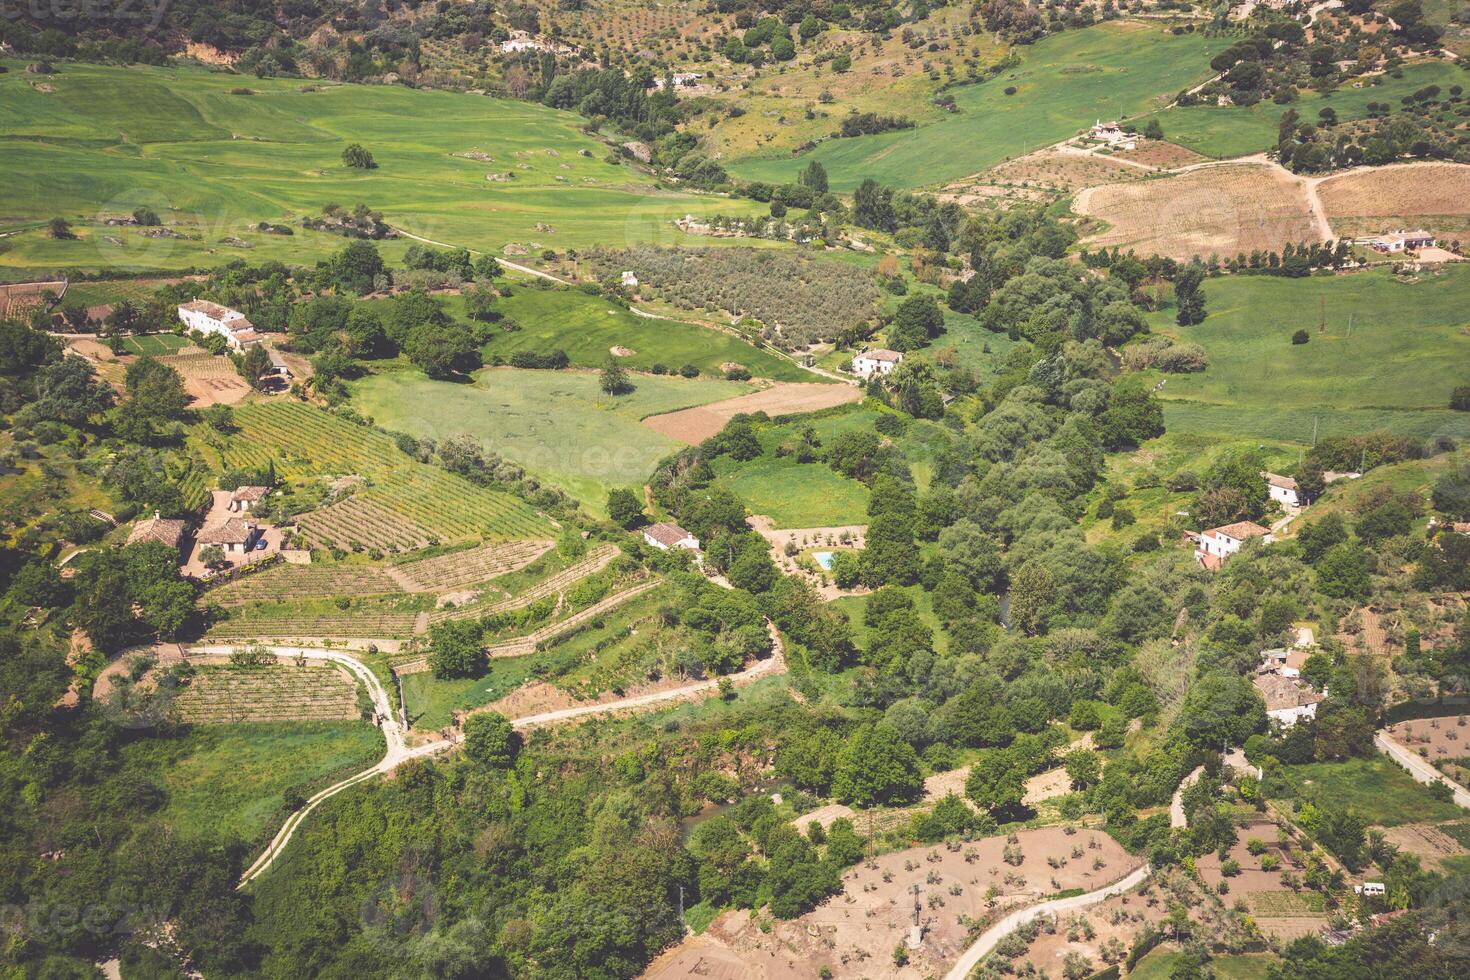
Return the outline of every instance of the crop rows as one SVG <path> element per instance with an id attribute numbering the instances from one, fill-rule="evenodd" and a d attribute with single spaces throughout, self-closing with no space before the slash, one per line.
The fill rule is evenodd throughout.
<path id="1" fill-rule="evenodd" d="M 301 516 L 298 521 L 313 545 L 321 547 L 337 547 L 345 550 L 372 549 L 399 552 L 416 550 L 432 543 L 433 534 L 407 518 L 369 500 L 365 491 L 347 499 Z"/>
<path id="2" fill-rule="evenodd" d="M 239 408 L 235 417 L 242 430 L 223 452 L 225 466 L 254 469 L 274 459 L 278 471 L 289 477 L 357 474 L 371 484 L 349 499 L 302 517 L 301 523 L 315 544 L 343 548 L 360 547 L 396 551 L 412 550 L 437 540 L 454 541 L 477 537 L 507 540 L 542 537 L 550 530 L 547 520 L 517 497 L 475 486 L 442 470 L 406 458 L 386 435 L 336 418 L 312 407 L 289 402 L 276 402 Z"/>
<path id="3" fill-rule="evenodd" d="M 417 613 L 359 610 L 316 614 L 294 610 L 281 616 L 251 614 L 260 612 L 262 608 L 246 606 L 229 619 L 212 626 L 206 635 L 209 640 L 229 640 L 267 638 L 347 637 L 358 638 L 398 638 L 412 635 L 417 621 Z"/>
<path id="4" fill-rule="evenodd" d="M 609 596 L 563 620 L 546 625 L 529 634 L 493 645 L 489 649 L 489 655 L 493 657 L 514 656 L 535 651 L 540 644 L 577 628 L 583 624 L 607 613 L 659 586 L 661 581 L 655 578 Z"/>
<path id="5" fill-rule="evenodd" d="M 282 665 L 242 670 L 223 667 L 202 667 L 188 685 L 179 692 L 175 704 L 184 721 L 201 724 L 293 720 L 350 720 L 358 717 L 355 682 L 335 667 Z"/>
<path id="6" fill-rule="evenodd" d="M 338 595 L 356 596 L 397 593 L 404 590 L 386 570 L 378 567 L 345 565 L 321 565 L 303 566 L 283 564 L 253 575 L 248 575 L 225 585 L 209 594 L 209 600 L 223 606 L 237 606 L 253 600 L 305 598 L 317 598 Z"/>
<path id="7" fill-rule="evenodd" d="M 406 586 L 412 591 L 443 591 L 483 582 L 526 567 L 546 552 L 555 543 L 544 539 L 481 546 L 473 549 L 399 565 L 398 571 L 407 579 Z"/>
<path id="8" fill-rule="evenodd" d="M 580 561 L 557 573 L 531 586 L 518 595 L 493 603 L 438 610 L 428 616 L 429 625 L 446 621 L 473 618 L 521 609 L 544 597 L 559 593 L 578 581 L 602 570 L 619 554 L 618 548 L 606 544 L 590 553 Z"/>

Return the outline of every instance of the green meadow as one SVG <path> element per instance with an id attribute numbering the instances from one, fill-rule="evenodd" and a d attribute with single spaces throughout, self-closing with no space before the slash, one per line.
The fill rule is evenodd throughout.
<path id="1" fill-rule="evenodd" d="M 1452 388 L 1470 382 L 1470 313 L 1464 303 L 1470 268 L 1452 266 L 1412 283 L 1398 282 L 1386 268 L 1348 275 L 1291 279 L 1255 276 L 1220 277 L 1204 283 L 1208 317 L 1200 324 L 1182 329 L 1174 324 L 1172 307 L 1152 316 L 1153 330 L 1203 345 L 1209 357 L 1209 368 L 1197 374 L 1159 375 L 1169 431 L 1311 443 L 1314 421 L 1319 437 L 1385 429 L 1423 436 L 1442 434 L 1470 437 L 1470 415 L 1447 409 Z M 1299 329 L 1308 331 L 1309 343 L 1294 346 L 1290 338 Z"/>
<path id="2" fill-rule="evenodd" d="M 497 253 L 510 243 L 556 249 L 653 241 L 668 245 L 692 241 L 671 224 L 684 213 L 748 212 L 754 204 L 717 196 L 664 191 L 626 165 L 606 163 L 607 145 L 581 132 L 582 118 L 535 104 L 448 92 L 233 76 L 188 68 L 114 67 L 67 63 L 42 82 L 24 71 L 24 62 L 8 61 L 0 82 L 0 232 L 19 231 L 1 242 L 0 271 L 55 268 L 180 269 L 243 258 L 303 262 L 323 257 L 343 245 L 340 237 L 302 230 L 299 221 L 333 202 L 349 207 L 363 202 L 412 235 Z M 135 228 L 105 226 L 101 219 L 149 206 L 185 238 L 148 238 Z M 374 155 L 378 169 L 357 171 L 342 165 L 341 150 L 356 141 Z M 73 222 L 76 240 L 52 240 L 42 227 L 54 215 Z M 268 235 L 253 230 L 260 221 L 296 225 L 293 236 Z M 408 245 L 400 241 L 384 245 L 390 258 Z M 225 237 L 239 237 L 248 247 L 224 244 Z M 505 182 L 486 179 L 490 174 L 515 174 Z"/>
<path id="3" fill-rule="evenodd" d="M 287 788 L 297 788 L 306 796 L 377 761 L 383 752 L 383 737 L 377 729 L 362 722 L 275 722 L 193 726 L 183 735 L 131 741 L 123 750 L 124 760 L 162 773 L 168 801 L 153 819 L 173 824 L 191 834 L 255 840 L 278 825 L 285 814 L 282 795 Z"/>
<path id="4" fill-rule="evenodd" d="M 566 351 L 574 367 L 602 367 L 616 345 L 636 352 L 617 360 L 629 369 L 647 370 L 660 363 L 672 371 L 691 363 L 705 375 L 723 375 L 722 364 L 732 362 L 742 364 L 755 376 L 784 381 L 819 382 L 825 379 L 770 351 L 758 350 L 740 338 L 686 321 L 641 317 L 598 296 L 587 295 L 579 290 L 528 285 L 512 289 L 512 295 L 498 302 L 496 309 L 519 326 L 516 330 L 497 333 L 484 349 L 486 360 L 497 356 L 507 361 L 519 351 L 545 352 L 559 348 Z"/>
<path id="5" fill-rule="evenodd" d="M 860 482 L 843 477 L 823 462 L 798 463 L 788 459 L 763 458 L 748 463 L 732 464 L 725 458 L 717 459 L 715 468 L 720 484 L 727 487 L 744 501 L 751 513 L 768 516 L 778 528 L 819 527 L 867 523 L 868 489 Z"/>
<path id="6" fill-rule="evenodd" d="M 480 371 L 470 383 L 434 381 L 414 370 L 385 370 L 353 383 L 354 405 L 385 428 L 439 440 L 463 433 L 479 438 L 485 447 L 525 467 L 527 471 L 564 489 L 596 514 L 604 512 L 608 488 L 639 485 L 648 479 L 657 461 L 682 445 L 640 423 L 643 418 L 738 396 L 752 390 L 748 384 L 725 381 L 634 374 L 635 391 L 615 398 L 601 393 L 597 372 L 569 371 L 531 371 L 506 368 Z"/>
<path id="7" fill-rule="evenodd" d="M 1298 101 L 1290 105 L 1279 105 L 1267 100 L 1250 107 L 1207 105 L 1173 107 L 1150 116 L 1159 121 L 1168 140 L 1210 157 L 1225 158 L 1261 152 L 1275 146 L 1281 116 L 1293 108 L 1303 120 L 1314 122 L 1321 108 L 1332 107 L 1341 121 L 1367 118 L 1368 102 L 1386 102 L 1397 109 L 1401 98 L 1433 83 L 1447 91 L 1452 85 L 1465 83 L 1464 72 L 1445 62 L 1435 61 L 1408 66 L 1399 71 L 1399 77 L 1380 75 L 1364 80 L 1361 87 L 1343 87 L 1325 96 L 1311 90 L 1303 91 Z M 1148 119 L 1135 120 L 1140 129 Z"/>
<path id="8" fill-rule="evenodd" d="M 1020 66 L 986 82 L 952 89 L 960 111 L 941 121 L 915 129 L 854 138 L 828 140 L 809 154 L 739 160 L 729 169 L 751 180 L 788 181 L 813 158 L 826 166 L 834 190 L 851 191 L 867 176 L 891 187 L 916 188 L 973 174 L 1086 129 L 1097 120 L 1129 117 L 1162 107 L 1177 93 L 1210 76 L 1209 59 L 1228 45 L 1229 39 L 1194 33 L 1174 37 L 1162 25 L 1110 22 L 1082 30 L 1069 30 L 1018 49 Z"/>

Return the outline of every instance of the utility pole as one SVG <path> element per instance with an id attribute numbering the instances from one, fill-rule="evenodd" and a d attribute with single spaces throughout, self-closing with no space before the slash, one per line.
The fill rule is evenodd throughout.
<path id="1" fill-rule="evenodd" d="M 1315 448 L 1317 442 L 1318 422 L 1318 417 L 1314 415 L 1313 426 L 1312 447 Z"/>
<path id="2" fill-rule="evenodd" d="M 1325 295 L 1319 296 L 1319 335 L 1325 334 Z"/>

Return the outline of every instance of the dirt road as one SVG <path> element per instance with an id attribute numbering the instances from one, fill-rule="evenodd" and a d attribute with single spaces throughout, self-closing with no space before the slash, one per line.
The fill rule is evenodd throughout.
<path id="1" fill-rule="evenodd" d="M 414 747 L 408 746 L 404 730 L 395 719 L 390 699 L 374 673 L 359 660 L 340 652 L 298 647 L 267 647 L 279 657 L 329 661 L 345 668 L 364 684 L 372 699 L 380 728 L 383 732 L 386 746 L 384 757 L 375 765 L 318 792 L 288 818 L 264 851 L 243 874 L 239 887 L 243 887 L 269 869 L 284 850 L 302 820 L 323 801 L 352 786 L 391 771 L 406 761 L 449 748 L 453 743 L 441 740 Z M 189 653 L 203 655 L 227 655 L 235 651 L 232 645 L 192 647 Z"/>
<path id="2" fill-rule="evenodd" d="M 965 980 L 984 957 L 992 951 L 1001 939 L 1017 928 L 1044 914 L 1062 914 L 1097 904 L 1105 899 L 1131 890 L 1146 880 L 1151 873 L 1150 865 L 1145 864 L 1111 885 L 1085 894 L 1042 903 L 1015 911 L 1004 917 L 980 935 L 976 941 L 970 946 L 946 975 L 945 980 Z"/>
<path id="3" fill-rule="evenodd" d="M 1450 786 L 1454 793 L 1454 802 L 1461 807 L 1470 808 L 1470 791 L 1443 776 L 1435 767 L 1398 742 L 1384 729 L 1374 733 L 1374 743 L 1376 748 L 1404 767 L 1417 782 L 1428 785 L 1437 782 L 1442 782 Z"/>

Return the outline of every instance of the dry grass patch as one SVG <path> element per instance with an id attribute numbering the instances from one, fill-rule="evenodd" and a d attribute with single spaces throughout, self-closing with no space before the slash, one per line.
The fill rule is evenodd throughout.
<path id="1" fill-rule="evenodd" d="M 1124 246 L 1145 254 L 1155 253 L 1181 260 L 1213 254 L 1229 256 L 1258 249 L 1278 250 L 1287 243 L 1320 240 L 1308 212 L 1307 199 L 1298 179 L 1277 168 L 1245 164 L 1205 168 L 1162 179 L 1094 187 L 1080 192 L 1072 205 L 1075 212 L 1107 222 L 1111 227 L 1088 240 L 1090 246 Z"/>
<path id="2" fill-rule="evenodd" d="M 1319 183 L 1318 194 L 1335 233 L 1346 236 L 1365 236 L 1412 224 L 1451 239 L 1470 237 L 1470 165 L 1450 163 L 1424 163 L 1385 167 L 1331 177 Z"/>

